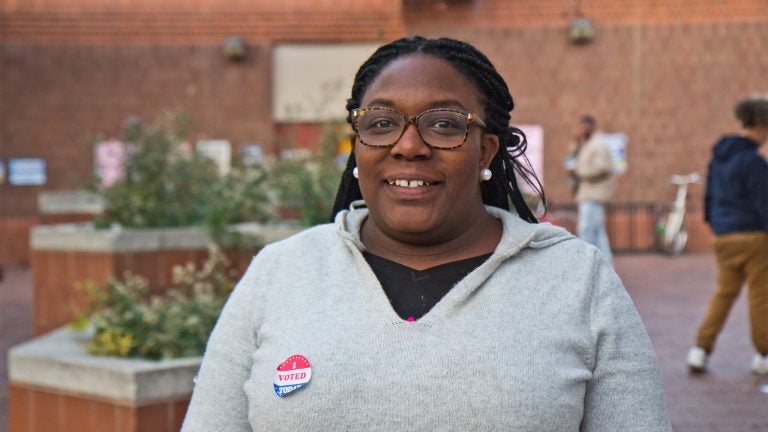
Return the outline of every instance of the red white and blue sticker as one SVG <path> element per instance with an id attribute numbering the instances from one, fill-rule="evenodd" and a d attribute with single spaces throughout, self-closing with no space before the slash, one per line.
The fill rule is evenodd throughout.
<path id="1" fill-rule="evenodd" d="M 310 381 L 312 373 L 309 361 L 304 356 L 296 354 L 291 356 L 278 366 L 274 382 L 274 388 L 277 395 L 283 397 L 290 393 L 303 387 Z"/>

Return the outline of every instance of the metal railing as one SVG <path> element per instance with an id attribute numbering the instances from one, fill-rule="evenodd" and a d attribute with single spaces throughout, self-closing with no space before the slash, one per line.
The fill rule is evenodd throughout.
<path id="1" fill-rule="evenodd" d="M 606 227 L 613 252 L 618 253 L 652 252 L 657 249 L 656 230 L 657 221 L 664 208 L 659 202 L 613 202 L 608 205 Z M 563 227 L 575 234 L 577 217 L 577 203 L 554 203 L 549 205 L 546 220 Z"/>

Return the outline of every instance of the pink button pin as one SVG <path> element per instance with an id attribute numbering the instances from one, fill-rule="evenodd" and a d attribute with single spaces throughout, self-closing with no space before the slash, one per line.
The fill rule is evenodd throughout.
<path id="1" fill-rule="evenodd" d="M 289 357 L 277 367 L 274 383 L 274 388 L 277 395 L 283 397 L 290 393 L 303 387 L 310 381 L 312 373 L 309 361 L 304 356 L 296 354 Z"/>

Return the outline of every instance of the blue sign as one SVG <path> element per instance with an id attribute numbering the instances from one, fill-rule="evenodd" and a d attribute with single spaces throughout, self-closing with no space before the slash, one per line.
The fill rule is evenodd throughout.
<path id="1" fill-rule="evenodd" d="M 40 158 L 11 158 L 8 164 L 8 180 L 11 185 L 26 186 L 32 186 L 43 185 L 47 182 L 46 165 L 45 160 Z"/>

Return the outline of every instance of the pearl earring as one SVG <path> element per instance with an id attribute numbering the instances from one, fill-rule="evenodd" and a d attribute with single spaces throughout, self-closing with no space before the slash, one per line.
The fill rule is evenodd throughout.
<path id="1" fill-rule="evenodd" d="M 353 177 L 357 179 L 359 178 L 359 172 L 358 167 L 354 167 L 352 173 Z"/>
<path id="2" fill-rule="evenodd" d="M 493 175 L 492 171 L 490 169 L 486 168 L 485 168 L 480 171 L 480 177 L 483 181 L 487 181 L 491 179 Z"/>

